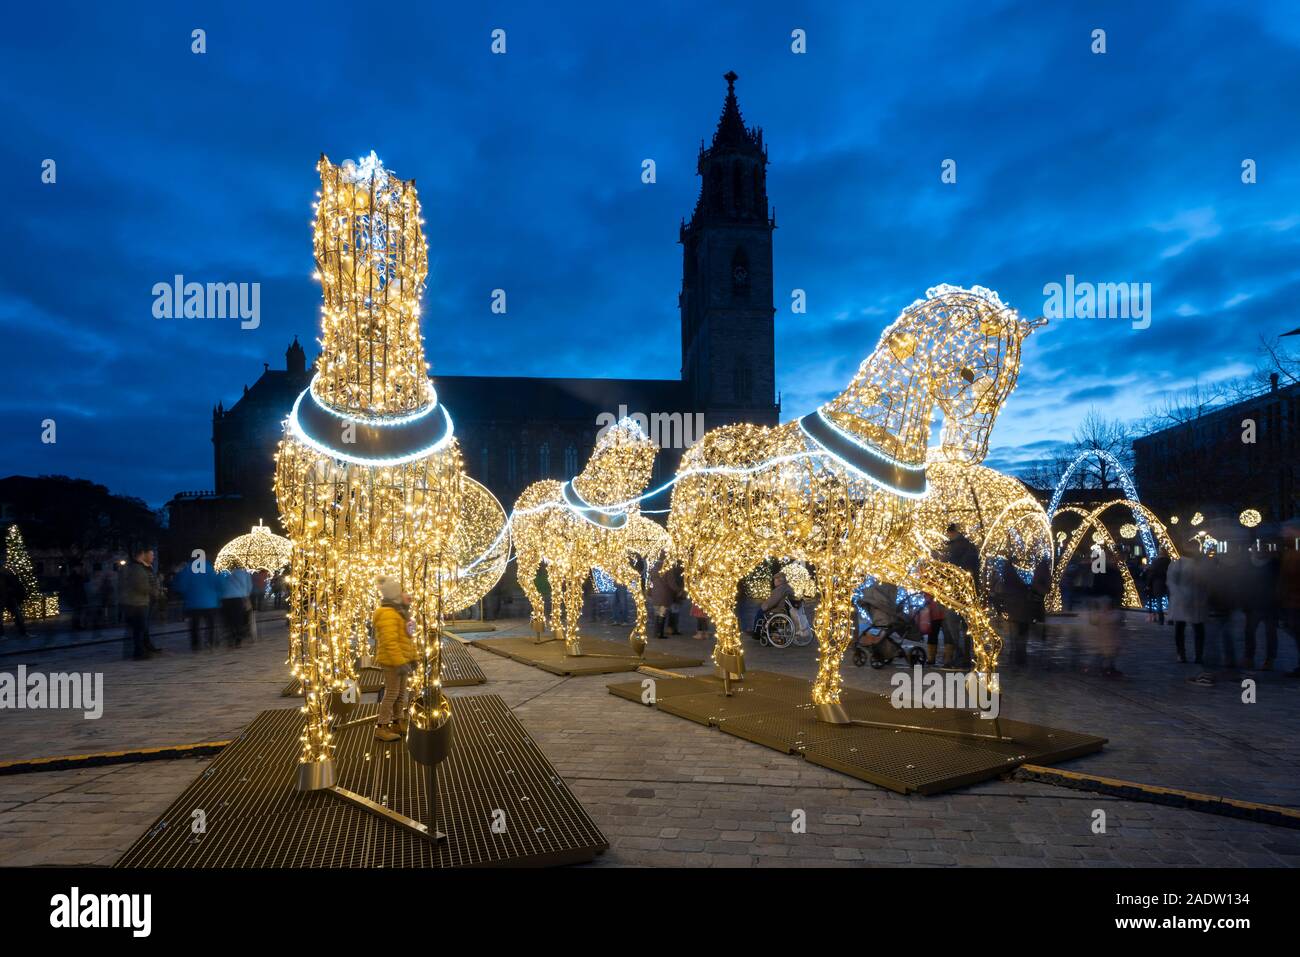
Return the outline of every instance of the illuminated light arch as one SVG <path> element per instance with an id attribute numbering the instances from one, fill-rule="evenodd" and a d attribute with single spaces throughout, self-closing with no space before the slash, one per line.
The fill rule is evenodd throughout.
<path id="1" fill-rule="evenodd" d="M 1128 507 L 1140 525 L 1145 525 L 1173 561 L 1179 558 L 1179 553 L 1166 528 L 1150 510 L 1139 502 L 1126 499 L 1117 499 L 1102 504 L 1089 511 L 1073 506 L 1060 509 L 1062 513 L 1078 514 L 1081 518 L 1080 523 L 1063 548 L 1053 573 L 1052 588 L 1047 600 L 1047 611 L 1061 612 L 1060 579 L 1089 529 L 1102 536 L 1101 544 L 1110 549 L 1117 559 L 1125 585 L 1125 607 L 1141 608 L 1141 600 L 1126 563 L 1120 560 L 1118 547 L 1100 519 L 1101 514 L 1114 507 Z"/>
<path id="2" fill-rule="evenodd" d="M 1078 454 L 1068 467 L 1055 488 L 1047 510 L 1049 520 L 1054 521 L 1060 506 L 1061 499 L 1073 474 L 1086 459 L 1095 456 L 1105 461 L 1113 467 L 1118 475 L 1127 501 L 1138 502 L 1138 495 L 1130 474 L 1113 454 L 1103 449 L 1091 449 Z M 1146 517 L 1135 515 L 1141 536 L 1144 549 L 1152 556 L 1155 552 L 1155 543 Z"/>

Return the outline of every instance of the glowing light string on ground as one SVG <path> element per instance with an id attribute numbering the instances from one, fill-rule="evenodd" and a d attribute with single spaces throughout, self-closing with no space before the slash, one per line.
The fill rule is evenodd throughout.
<path id="1" fill-rule="evenodd" d="M 219 572 L 234 568 L 241 568 L 249 571 L 262 570 L 275 573 L 289 565 L 293 544 L 287 539 L 275 533 L 260 521 L 258 525 L 252 527 L 250 533 L 238 536 L 222 547 L 213 563 L 214 570 Z"/>
<path id="2" fill-rule="evenodd" d="M 582 606 L 583 584 L 593 568 L 602 569 L 614 582 L 628 588 L 636 607 L 636 619 L 628 641 L 638 653 L 644 650 L 646 613 L 642 584 L 634 561 L 639 557 L 649 564 L 663 548 L 664 531 L 640 514 L 636 505 L 651 476 L 657 449 L 633 419 L 627 417 L 604 431 L 583 471 L 568 482 L 545 480 L 529 485 L 520 496 L 512 515 L 518 580 L 530 604 L 533 627 L 540 634 L 545 632 L 548 624 L 544 601 L 534 582 L 538 571 L 544 564 L 553 597 L 550 621 L 556 639 L 564 641 L 567 655 L 583 654 L 578 626 Z"/>
<path id="3" fill-rule="evenodd" d="M 308 790 L 334 784 L 331 710 L 346 711 L 347 689 L 356 680 L 358 656 L 364 651 L 369 614 L 379 599 L 376 583 L 380 574 L 396 576 L 412 600 L 410 611 L 419 658 L 412 677 L 407 747 L 421 764 L 434 765 L 450 742 L 451 707 L 441 688 L 441 628 L 463 545 L 459 530 L 465 481 L 449 412 L 440 406 L 428 372 L 419 323 L 419 300 L 427 270 L 428 254 L 414 182 L 392 177 L 372 155 L 360 164 L 333 165 L 323 154 L 317 166 L 321 182 L 313 238 L 316 272 L 323 293 L 321 351 L 311 385 L 296 401 L 276 457 L 276 494 L 283 524 L 293 545 L 289 620 L 290 662 L 303 687 L 305 721 L 298 786 Z"/>
<path id="4" fill-rule="evenodd" d="M 1135 502 L 1139 500 L 1136 488 L 1128 472 L 1113 454 L 1103 449 L 1093 449 L 1079 453 L 1066 470 L 1056 485 L 1047 510 L 1050 520 L 1054 521 L 1070 478 L 1083 462 L 1089 458 L 1095 456 L 1105 461 L 1115 469 L 1127 500 Z M 1135 514 L 1135 518 L 1141 533 L 1143 547 L 1149 556 L 1155 556 L 1155 544 L 1145 516 Z"/>
<path id="5" fill-rule="evenodd" d="M 812 415 L 771 429 L 742 423 L 712 430 L 685 452 L 673 492 L 669 528 L 674 556 L 682 562 L 687 591 L 718 628 L 713 658 L 725 682 L 744 673 L 744 657 L 734 605 L 737 585 L 763 559 L 784 555 L 815 566 L 822 595 L 815 618 L 820 657 L 812 694 L 819 718 L 838 723 L 850 720 L 840 703 L 842 657 L 854 637 L 853 590 L 870 574 L 911 590 L 926 591 L 967 617 L 974 640 L 978 671 L 992 678 L 1001 641 L 979 606 L 971 576 L 932 557 L 917 533 L 918 497 L 926 487 L 926 455 L 932 417 L 938 410 L 944 419 L 939 456 L 948 463 L 977 464 L 986 455 L 989 432 L 1018 375 L 1022 340 L 1033 329 L 990 290 L 939 286 L 903 311 L 883 335 L 846 390 Z"/>

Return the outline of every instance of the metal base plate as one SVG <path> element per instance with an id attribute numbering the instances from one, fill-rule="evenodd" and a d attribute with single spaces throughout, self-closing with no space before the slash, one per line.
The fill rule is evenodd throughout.
<path id="1" fill-rule="evenodd" d="M 722 731 L 785 753 L 802 755 L 807 761 L 901 793 L 935 794 L 997 776 L 1026 763 L 1053 763 L 1101 750 L 1107 739 L 1003 718 L 999 723 L 1003 741 L 854 725 L 832 725 L 819 720 L 811 702 L 811 682 L 775 673 L 750 671 L 740 683 L 733 682 L 733 696 L 723 696 L 721 680 L 713 676 L 656 678 L 652 703 L 662 711 L 718 728 Z M 993 736 L 995 724 L 968 711 L 893 708 L 888 696 L 845 688 L 841 701 L 852 719 Z M 648 696 L 642 680 L 608 685 L 611 694 L 643 704 Z"/>
<path id="2" fill-rule="evenodd" d="M 444 687 L 462 687 L 483 684 L 488 680 L 461 641 L 444 639 L 442 646 L 442 683 Z M 362 694 L 379 692 L 383 686 L 382 670 L 377 665 L 361 669 L 359 689 Z M 301 682 L 295 677 L 281 691 L 281 697 L 293 697 L 301 694 Z"/>
<path id="3" fill-rule="evenodd" d="M 704 657 L 691 658 L 660 653 L 648 649 L 643 657 L 632 655 L 629 644 L 582 636 L 581 643 L 584 654 L 580 656 L 566 656 L 563 641 L 545 641 L 539 644 L 531 637 L 509 637 L 473 640 L 471 645 L 560 676 L 609 674 L 634 671 L 643 665 L 661 668 L 692 667 L 703 664 Z"/>
<path id="4" fill-rule="evenodd" d="M 608 848 L 607 840 L 500 697 L 482 693 L 454 699 L 453 752 L 438 768 L 438 827 L 448 838 L 434 843 L 327 791 L 299 792 L 294 787 L 303 718 L 295 708 L 264 711 L 241 734 L 122 856 L 117 867 L 394 867 L 545 866 L 586 862 Z M 411 760 L 402 742 L 376 742 L 370 723 L 340 730 L 335 757 L 338 785 L 409 818 L 425 822 L 428 810 L 424 768 Z M 194 834 L 195 810 L 203 811 L 204 833 Z M 376 705 L 361 705 L 357 713 L 375 711 Z"/>

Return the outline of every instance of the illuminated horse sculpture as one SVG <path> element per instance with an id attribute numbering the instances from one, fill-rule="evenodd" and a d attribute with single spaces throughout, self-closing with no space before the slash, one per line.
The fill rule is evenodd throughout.
<path id="1" fill-rule="evenodd" d="M 687 591 L 718 627 L 714 661 L 725 680 L 744 676 L 743 653 L 735 610 L 736 584 L 761 560 L 778 554 L 814 563 L 823 597 L 815 613 L 820 662 L 812 691 L 819 718 L 836 724 L 850 721 L 840 702 L 842 657 L 855 637 L 852 593 L 868 575 L 929 594 L 964 616 L 974 640 L 977 671 L 992 676 L 1001 642 L 981 609 L 969 574 L 931 557 L 916 517 L 917 502 L 927 494 L 926 457 L 932 417 L 937 407 L 944 419 L 939 455 L 946 461 L 972 465 L 983 459 L 994 420 L 1017 381 L 1022 341 L 1033 328 L 988 289 L 939 286 L 899 314 L 844 392 L 804 418 L 772 428 L 743 424 L 713 429 L 683 455 L 673 496 L 669 532 L 673 556 L 682 562 Z"/>
<path id="2" fill-rule="evenodd" d="M 627 587 L 635 603 L 636 619 L 629 641 L 638 655 L 645 649 L 646 610 L 640 575 L 632 563 L 637 555 L 651 562 L 667 547 L 665 530 L 640 514 L 636 502 L 650 480 L 657 448 L 632 419 L 623 419 L 602 433 L 589 461 L 579 475 L 566 482 L 547 480 L 536 482 L 524 490 L 514 508 L 513 529 L 519 581 L 531 605 L 534 631 L 546 631 L 545 605 L 534 581 L 538 570 L 545 563 L 552 590 L 552 620 L 555 636 L 565 642 L 567 655 L 582 655 L 578 621 L 582 608 L 584 583 L 593 568 L 603 569 L 620 585 Z"/>

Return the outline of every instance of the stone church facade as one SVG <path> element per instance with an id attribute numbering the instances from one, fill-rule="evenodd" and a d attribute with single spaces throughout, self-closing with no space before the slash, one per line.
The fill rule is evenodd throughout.
<path id="1" fill-rule="evenodd" d="M 461 376 L 434 373 L 440 401 L 451 411 L 468 475 L 489 487 L 508 511 L 526 485 L 543 478 L 567 479 L 578 472 L 589 456 L 601 428 L 622 412 L 644 416 L 651 435 L 664 447 L 656 463 L 655 484 L 672 477 L 683 450 L 678 437 L 697 439 L 702 429 L 737 421 L 776 425 L 780 410 L 775 387 L 772 240 L 776 222 L 769 212 L 766 184 L 767 155 L 760 129 L 745 126 L 735 93 L 736 74 L 728 72 L 724 108 L 710 144 L 701 146 L 696 167 L 702 183 L 692 216 L 679 227 L 683 266 L 679 303 L 681 327 L 681 374 L 678 380 Z M 214 491 L 180 493 L 169 503 L 171 559 L 179 560 L 197 546 L 211 551 L 261 518 L 271 525 L 277 517 L 272 486 L 274 450 L 281 436 L 281 424 L 311 377 L 304 348 L 295 339 L 286 352 L 284 369 L 269 369 L 228 409 L 219 404 L 213 411 Z M 667 508 L 666 494 L 647 507 Z"/>

